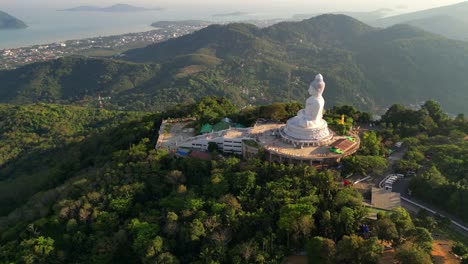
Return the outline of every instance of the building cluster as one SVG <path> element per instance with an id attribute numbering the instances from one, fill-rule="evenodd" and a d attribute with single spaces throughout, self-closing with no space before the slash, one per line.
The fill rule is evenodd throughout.
<path id="1" fill-rule="evenodd" d="M 106 55 L 114 53 L 117 54 L 121 51 L 137 47 L 143 47 L 147 45 L 164 41 L 168 39 L 177 37 L 188 34 L 207 26 L 208 25 L 175 24 L 171 24 L 166 27 L 150 31 L 144 32 L 104 37 L 100 37 L 77 40 L 70 40 L 62 42 L 21 48 L 0 50 L 0 69 L 13 69 L 26 64 L 51 60 L 66 56 L 76 55 L 83 56 L 96 56 L 100 54 L 96 50 L 110 51 L 102 54 Z"/>

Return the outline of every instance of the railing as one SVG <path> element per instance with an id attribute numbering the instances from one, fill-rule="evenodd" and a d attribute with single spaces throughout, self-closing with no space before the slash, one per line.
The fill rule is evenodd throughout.
<path id="1" fill-rule="evenodd" d="M 439 215 L 443 217 L 445 217 L 444 216 L 431 209 L 424 206 L 411 200 L 401 196 L 401 199 L 414 205 L 425 210 L 426 210 L 431 213 L 435 215 Z M 451 223 L 465 231 L 468 232 L 468 228 L 455 221 L 450 219 Z"/>

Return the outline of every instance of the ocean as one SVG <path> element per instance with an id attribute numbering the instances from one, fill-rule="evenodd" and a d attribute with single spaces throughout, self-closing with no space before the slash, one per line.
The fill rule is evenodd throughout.
<path id="1" fill-rule="evenodd" d="M 153 11 L 130 13 L 81 12 L 73 12 L 57 11 L 53 9 L 32 9 L 19 8 L 15 9 L 7 9 L 3 10 L 24 21 L 29 27 L 22 30 L 0 30 L 0 49 L 17 48 L 40 44 L 44 44 L 76 39 L 123 34 L 127 33 L 148 31 L 153 29 L 150 24 L 157 21 L 166 20 L 176 20 L 197 19 L 213 21 L 231 20 L 262 19 L 277 18 L 281 15 L 272 13 L 257 13 L 245 16 L 235 17 L 213 17 L 213 14 L 228 12 L 230 10 L 210 10 L 205 8 L 200 10 L 177 8 L 179 9 L 168 9 L 160 11 Z"/>

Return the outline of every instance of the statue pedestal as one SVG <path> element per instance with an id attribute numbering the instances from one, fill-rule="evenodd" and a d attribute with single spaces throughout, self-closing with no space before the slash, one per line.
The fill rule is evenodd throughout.
<path id="1" fill-rule="evenodd" d="M 328 125 L 324 120 L 318 124 L 314 124 L 314 126 L 304 127 L 304 120 L 298 116 L 288 120 L 287 124 L 280 129 L 280 134 L 282 138 L 286 143 L 293 144 L 299 147 L 310 146 L 320 146 L 328 144 L 333 138 L 333 132 L 329 130 Z"/>

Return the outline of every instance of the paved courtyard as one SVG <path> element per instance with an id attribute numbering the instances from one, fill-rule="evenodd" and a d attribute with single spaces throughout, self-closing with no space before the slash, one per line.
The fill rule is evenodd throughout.
<path id="1" fill-rule="evenodd" d="M 342 154 L 336 154 L 329 151 L 329 146 L 324 146 L 314 147 L 312 146 L 308 147 L 298 148 L 293 145 L 286 143 L 281 139 L 276 131 L 285 124 L 258 124 L 250 131 L 250 136 L 258 142 L 264 147 L 271 152 L 277 153 L 281 155 L 286 156 L 308 159 L 306 158 L 339 158 L 343 156 Z M 335 136 L 335 137 L 332 143 L 346 137 Z"/>

